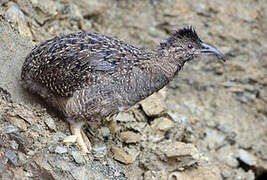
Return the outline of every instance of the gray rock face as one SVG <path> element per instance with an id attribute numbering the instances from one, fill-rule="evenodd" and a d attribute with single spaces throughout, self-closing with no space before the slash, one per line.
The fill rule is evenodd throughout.
<path id="1" fill-rule="evenodd" d="M 198 0 L 186 1 L 152 1 L 148 0 L 138 1 L 93 0 L 87 1 L 68 1 L 24 0 L 14 1 L 0 0 L 0 140 L 0 179 L 22 179 L 29 180 L 39 177 L 43 179 L 97 179 L 160 179 L 205 179 L 243 180 L 264 179 L 267 169 L 266 106 L 267 99 L 266 82 L 267 3 L 245 0 L 205 1 L 200 4 Z M 23 91 L 19 82 L 20 70 L 25 57 L 35 45 L 57 35 L 81 31 L 90 32 L 94 31 L 109 35 L 146 49 L 157 46 L 161 38 L 168 36 L 175 29 L 186 25 L 191 25 L 198 30 L 199 35 L 210 43 L 214 44 L 230 56 L 230 60 L 223 65 L 210 58 L 201 58 L 196 62 L 190 62 L 168 88 L 167 95 L 162 98 L 152 98 L 145 104 L 138 104 L 128 111 L 102 121 L 89 123 L 93 133 L 85 129 L 93 145 L 93 153 L 87 156 L 91 161 L 83 163 L 84 156 L 73 157 L 72 152 L 79 152 L 74 138 L 64 143 L 70 133 L 67 124 L 56 114 L 39 100 Z M 130 164 L 124 164 L 115 159 L 111 149 L 112 145 L 125 152 L 117 155 L 122 159 L 125 154 L 132 160 Z M 121 138 L 121 133 L 129 131 L 142 136 L 141 140 L 136 136 L 133 143 L 126 143 Z M 9 14 L 13 6 L 23 13 L 25 18 L 10 18 Z M 184 146 L 186 150 L 174 148 Z M 132 138 L 128 133 L 125 140 Z M 35 130 L 33 126 L 43 128 Z"/>
<path id="2" fill-rule="evenodd" d="M 1 53 L 0 56 L 1 61 L 0 62 L 1 71 L 0 72 L 0 87 L 8 91 L 12 95 L 12 100 L 17 102 L 32 103 L 34 102 L 35 97 L 29 95 L 26 91 L 22 89 L 20 82 L 20 70 L 24 60 L 27 54 L 31 49 L 33 45 L 23 37 L 22 37 L 15 33 L 7 23 L 2 20 L 0 24 L 0 41 L 3 45 L 0 48 Z"/>

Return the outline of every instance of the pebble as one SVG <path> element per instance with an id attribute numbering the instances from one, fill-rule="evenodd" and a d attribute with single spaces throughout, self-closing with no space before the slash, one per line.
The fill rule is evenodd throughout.
<path id="1" fill-rule="evenodd" d="M 142 137 L 141 135 L 130 131 L 128 131 L 120 133 L 120 138 L 121 138 L 123 142 L 128 143 L 136 143 L 140 141 Z"/>
<path id="2" fill-rule="evenodd" d="M 167 131 L 171 129 L 173 126 L 174 128 L 174 122 L 171 120 L 165 117 L 161 117 L 159 118 L 158 118 L 154 120 L 153 120 L 152 124 L 152 128 L 157 129 L 163 131 Z"/>
<path id="3" fill-rule="evenodd" d="M 107 137 L 110 136 L 110 132 L 109 128 L 105 127 L 101 127 L 99 131 L 100 133 L 103 137 Z"/>
<path id="4" fill-rule="evenodd" d="M 11 124 L 1 127 L 0 128 L 0 133 L 4 133 L 3 134 L 7 133 L 7 134 L 16 132 L 20 129 L 19 128 Z"/>
<path id="5" fill-rule="evenodd" d="M 39 124 L 36 124 L 32 126 L 31 129 L 38 132 L 43 131 L 44 131 L 44 130 L 43 126 Z"/>
<path id="6" fill-rule="evenodd" d="M 5 157 L 1 157 L 1 153 L 0 156 L 0 175 L 1 173 L 4 169 L 6 164 L 7 164 L 8 160 L 9 159 Z"/>
<path id="7" fill-rule="evenodd" d="M 66 147 L 59 145 L 57 147 L 56 145 L 55 152 L 55 153 L 62 154 L 69 152 L 68 151 Z"/>
<path id="8" fill-rule="evenodd" d="M 19 145 L 15 140 L 11 140 L 13 141 L 10 141 L 10 145 L 13 150 L 18 150 Z"/>
<path id="9" fill-rule="evenodd" d="M 159 149 L 169 158 L 175 157 L 188 156 L 194 159 L 199 159 L 199 155 L 198 151 L 194 145 L 192 144 L 188 144 L 180 142 L 176 142 L 166 141 L 162 143 L 160 143 Z"/>
<path id="10" fill-rule="evenodd" d="M 16 19 L 20 19 L 24 21 L 25 21 L 25 17 L 22 11 L 15 5 L 11 5 L 7 10 L 6 12 L 6 16 L 8 16 L 11 20 L 16 21 L 18 20 Z"/>
<path id="11" fill-rule="evenodd" d="M 72 155 L 76 163 L 81 164 L 85 163 L 85 161 L 83 157 L 80 152 L 81 151 L 72 151 L 71 155 Z"/>
<path id="12" fill-rule="evenodd" d="M 159 93 L 155 93 L 150 96 L 142 101 L 140 103 L 146 115 L 152 117 L 159 116 L 163 114 L 166 110 L 167 108 L 163 98 Z"/>
<path id="13" fill-rule="evenodd" d="M 101 153 L 106 153 L 107 149 L 106 145 L 104 144 L 96 144 L 95 146 L 94 144 L 93 150 L 94 152 Z"/>
<path id="14" fill-rule="evenodd" d="M 13 176 L 14 180 L 18 180 L 21 179 L 26 180 L 27 174 L 28 173 L 24 171 L 22 167 L 21 169 L 16 169 L 12 172 L 14 172 L 14 178 Z"/>
<path id="15" fill-rule="evenodd" d="M 114 156 L 112 157 L 116 160 L 124 164 L 132 164 L 133 162 L 132 157 L 128 155 L 125 151 L 118 147 L 114 146 L 111 147 L 111 151 L 112 151 Z"/>
<path id="16" fill-rule="evenodd" d="M 125 127 L 129 129 L 132 129 L 139 132 L 143 132 L 144 128 L 148 125 L 147 124 L 146 122 L 131 122 L 133 123 L 129 123 L 125 124 Z"/>
<path id="17" fill-rule="evenodd" d="M 255 156 L 249 152 L 243 149 L 239 149 L 238 151 L 240 160 L 244 162 L 246 164 L 250 166 L 255 166 L 257 165 L 257 161 L 258 161 L 256 157 L 257 156 Z"/>
<path id="18" fill-rule="evenodd" d="M 192 168 L 187 170 L 186 170 L 182 172 L 176 171 L 169 174 L 168 179 L 169 180 L 192 180 L 190 179 L 199 180 L 222 180 L 221 173 L 220 175 L 220 170 L 217 168 L 219 167 L 211 166 L 203 167 Z"/>
<path id="19" fill-rule="evenodd" d="M 17 24 L 19 32 L 21 35 L 26 36 L 32 38 L 32 35 L 30 30 L 27 24 L 24 13 L 14 4 L 15 5 L 11 5 L 7 10 L 5 14 L 12 22 Z"/>
<path id="20" fill-rule="evenodd" d="M 65 140 L 63 139 L 67 137 L 68 136 L 60 131 L 58 131 L 53 135 L 53 139 L 58 140 Z"/>
<path id="21" fill-rule="evenodd" d="M 10 116 L 6 117 L 6 120 L 14 125 L 20 129 L 24 131 L 28 130 L 27 129 L 27 125 L 26 122 L 22 119 L 18 117 L 17 117 Z"/>
<path id="22" fill-rule="evenodd" d="M 112 118 L 116 121 L 123 122 L 135 122 L 136 120 L 131 112 L 121 112 L 119 113 Z"/>
<path id="23" fill-rule="evenodd" d="M 48 127 L 50 130 L 56 131 L 57 129 L 57 128 L 54 121 L 51 117 L 46 117 L 45 122 L 45 123 Z"/>
<path id="24" fill-rule="evenodd" d="M 17 165 L 17 156 L 15 152 L 16 151 L 10 150 L 9 150 L 5 153 L 5 157 L 9 159 L 14 165 Z"/>
<path id="25" fill-rule="evenodd" d="M 19 151 L 18 152 L 18 156 L 17 154 L 18 160 L 18 162 L 21 166 L 21 164 L 25 164 L 26 163 L 28 158 L 27 157 L 25 154 Z"/>

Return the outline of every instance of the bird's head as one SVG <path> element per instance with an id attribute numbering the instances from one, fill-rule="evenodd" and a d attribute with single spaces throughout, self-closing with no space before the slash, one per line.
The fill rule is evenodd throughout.
<path id="1" fill-rule="evenodd" d="M 204 43 L 202 41 L 198 36 L 194 29 L 191 27 L 185 27 L 187 28 L 180 29 L 176 31 L 173 35 L 163 42 L 161 42 L 160 46 L 161 48 L 166 50 L 173 55 L 175 59 L 182 59 L 186 61 L 188 61 L 199 55 L 213 55 L 217 56 L 217 58 L 222 60 L 225 61 L 225 57 L 224 56 L 219 50 L 212 46 Z"/>

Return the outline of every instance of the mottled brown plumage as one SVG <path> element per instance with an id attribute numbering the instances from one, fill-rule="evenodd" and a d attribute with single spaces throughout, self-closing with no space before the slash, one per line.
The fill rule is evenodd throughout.
<path id="1" fill-rule="evenodd" d="M 78 129 L 82 126 L 83 122 L 106 117 L 127 109 L 136 103 L 162 88 L 173 78 L 186 62 L 201 54 L 214 54 L 223 60 L 223 54 L 213 47 L 203 43 L 192 28 L 184 28 L 179 30 L 173 35 L 159 45 L 155 51 L 145 51 L 113 38 L 95 33 L 87 33 L 83 32 L 65 35 L 51 39 L 39 45 L 28 55 L 22 68 L 21 78 L 23 82 L 24 87 L 44 98 L 50 104 L 65 114 L 71 125 L 77 125 Z"/>

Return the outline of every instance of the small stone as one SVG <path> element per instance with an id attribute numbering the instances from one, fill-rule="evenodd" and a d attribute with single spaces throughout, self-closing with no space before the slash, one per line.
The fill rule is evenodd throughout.
<path id="1" fill-rule="evenodd" d="M 69 152 L 68 151 L 66 147 L 60 146 L 56 146 L 55 151 L 56 153 L 61 154 Z"/>
<path id="2" fill-rule="evenodd" d="M 257 161 L 258 161 L 256 156 L 255 156 L 249 152 L 244 150 L 245 149 L 239 149 L 238 151 L 240 160 L 244 162 L 246 164 L 250 166 L 255 166 L 257 165 Z"/>
<path id="3" fill-rule="evenodd" d="M 25 164 L 27 161 L 27 156 L 23 153 L 18 151 L 18 156 L 17 154 L 18 160 L 18 162 L 21 166 L 21 164 Z"/>
<path id="4" fill-rule="evenodd" d="M 180 142 L 176 142 L 166 141 L 161 143 L 160 143 L 158 147 L 162 153 L 166 155 L 169 158 L 186 158 L 186 161 L 192 161 L 192 163 L 198 160 L 199 160 L 200 156 L 197 149 L 196 148 L 193 144 L 188 144 Z"/>
<path id="5" fill-rule="evenodd" d="M 1 151 L 0 154 L 0 175 L 1 173 L 5 167 L 5 166 L 7 163 L 8 162 L 8 158 L 5 157 Z"/>
<path id="6" fill-rule="evenodd" d="M 28 176 L 27 173 L 28 172 L 26 172 L 21 168 L 22 169 L 17 169 L 13 171 L 14 177 L 13 176 L 14 180 L 18 180 L 23 179 L 23 180 L 30 179 L 26 176 Z"/>
<path id="7" fill-rule="evenodd" d="M 30 128 L 33 130 L 38 132 L 43 131 L 44 131 L 44 129 L 42 125 L 38 124 L 34 125 Z"/>
<path id="8" fill-rule="evenodd" d="M 53 139 L 58 140 L 65 140 L 63 139 L 67 137 L 68 136 L 60 131 L 58 131 L 53 135 Z"/>
<path id="9" fill-rule="evenodd" d="M 163 131 L 167 131 L 171 129 L 173 126 L 174 128 L 174 122 L 171 120 L 165 117 L 161 117 L 156 119 L 152 122 L 152 128 L 157 129 Z"/>
<path id="10" fill-rule="evenodd" d="M 14 114 L 24 120 L 31 125 L 32 125 L 36 124 L 38 119 L 37 118 L 35 114 L 30 110 L 25 108 L 18 107 L 18 110 L 16 110 L 16 114 Z"/>
<path id="11" fill-rule="evenodd" d="M 5 120 L 11 123 L 20 129 L 24 131 L 28 130 L 27 129 L 27 125 L 26 122 L 22 119 L 18 117 L 9 116 L 5 118 Z"/>
<path id="12" fill-rule="evenodd" d="M 0 133 L 4 133 L 2 134 L 8 133 L 6 134 L 17 132 L 19 130 L 18 127 L 15 126 L 11 124 L 1 127 L 0 128 Z"/>
<path id="13" fill-rule="evenodd" d="M 107 137 L 110 136 L 110 132 L 109 128 L 105 127 L 101 127 L 99 131 L 100 131 L 100 135 L 101 133 L 103 137 Z"/>
<path id="14" fill-rule="evenodd" d="M 131 112 L 121 112 L 119 113 L 112 118 L 116 121 L 123 122 L 135 122 L 136 120 Z"/>
<path id="15" fill-rule="evenodd" d="M 139 132 L 143 132 L 143 130 L 147 125 L 147 123 L 143 122 L 133 122 L 125 124 L 125 127 L 129 129 L 132 129 Z"/>
<path id="16" fill-rule="evenodd" d="M 183 172 L 176 171 L 169 174 L 168 180 L 188 180 L 192 179 L 197 180 L 222 180 L 221 173 L 220 175 L 220 170 L 217 168 L 219 167 L 211 166 L 200 167 L 189 169 Z"/>
<path id="17" fill-rule="evenodd" d="M 127 153 L 132 157 L 133 161 L 135 161 L 139 155 L 140 154 L 140 150 L 139 150 L 135 148 L 129 148 L 131 149 L 127 149 Z"/>
<path id="18" fill-rule="evenodd" d="M 150 96 L 142 101 L 140 103 L 144 111 L 147 116 L 154 117 L 162 115 L 166 110 L 167 108 L 165 102 L 164 104 L 164 99 L 159 93 L 155 93 Z"/>
<path id="19" fill-rule="evenodd" d="M 93 151 L 97 152 L 98 153 L 106 153 L 107 148 L 105 144 L 97 144 L 93 147 Z"/>
<path id="20" fill-rule="evenodd" d="M 112 153 L 113 151 L 114 156 L 113 158 L 118 161 L 124 164 L 129 164 L 133 163 L 132 157 L 128 155 L 125 151 L 120 148 L 113 146 L 111 148 Z"/>
<path id="21" fill-rule="evenodd" d="M 19 144 L 14 140 L 13 139 L 10 143 L 11 148 L 14 150 L 18 150 Z"/>
<path id="22" fill-rule="evenodd" d="M 47 125 L 50 130 L 56 131 L 57 129 L 57 128 L 54 121 L 51 117 L 47 117 L 45 120 L 45 124 Z"/>
<path id="23" fill-rule="evenodd" d="M 48 150 L 52 153 L 54 153 L 57 146 L 58 145 L 54 142 L 50 143 L 48 146 Z"/>
<path id="24" fill-rule="evenodd" d="M 141 135 L 130 131 L 125 131 L 127 132 L 122 132 L 120 135 L 120 137 L 124 142 L 129 143 L 136 143 L 140 141 L 142 137 Z"/>
<path id="25" fill-rule="evenodd" d="M 14 23 L 16 23 L 18 27 L 19 32 L 21 35 L 26 36 L 32 38 L 32 35 L 30 30 L 28 26 L 26 21 L 25 16 L 21 10 L 14 4 L 15 5 L 11 5 L 7 10 L 5 14 L 8 18 L 8 19 Z"/>
<path id="26" fill-rule="evenodd" d="M 17 165 L 17 156 L 15 152 L 16 151 L 10 150 L 9 150 L 5 153 L 5 157 L 6 157 L 15 165 Z"/>
<path id="27" fill-rule="evenodd" d="M 66 144 L 72 144 L 76 142 L 77 140 L 77 136 L 75 135 L 72 135 L 68 136 L 63 139 L 63 143 Z"/>
<path id="28" fill-rule="evenodd" d="M 85 163 L 85 161 L 83 157 L 79 151 L 72 151 L 72 153 L 71 153 L 76 163 L 81 164 Z"/>

